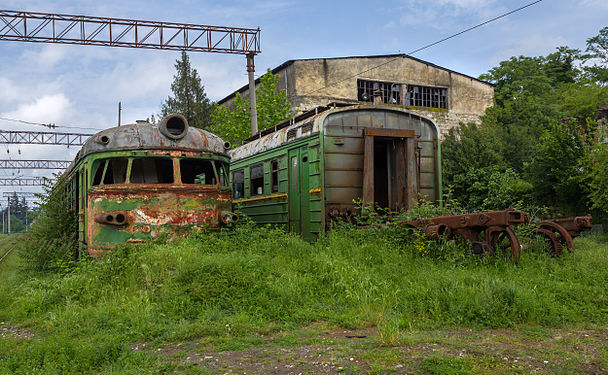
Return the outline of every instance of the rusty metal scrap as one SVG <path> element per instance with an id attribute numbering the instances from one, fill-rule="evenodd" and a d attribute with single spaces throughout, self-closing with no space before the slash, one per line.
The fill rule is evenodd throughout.
<path id="1" fill-rule="evenodd" d="M 405 221 L 399 224 L 414 228 L 422 228 L 427 236 L 435 238 L 443 237 L 451 239 L 458 235 L 470 242 L 474 253 L 478 254 L 487 253 L 491 256 L 496 252 L 510 247 L 512 261 L 517 263 L 520 257 L 521 245 L 511 226 L 529 222 L 529 217 L 524 211 L 508 210 L 468 214 L 436 217 Z"/>
<path id="2" fill-rule="evenodd" d="M 549 243 L 552 253 L 556 256 L 560 255 L 564 245 L 570 251 L 574 250 L 573 238 L 580 236 L 581 232 L 592 230 L 591 215 L 559 219 L 553 219 L 540 221 L 536 223 L 537 227 L 534 231 L 535 233 L 543 236 Z"/>

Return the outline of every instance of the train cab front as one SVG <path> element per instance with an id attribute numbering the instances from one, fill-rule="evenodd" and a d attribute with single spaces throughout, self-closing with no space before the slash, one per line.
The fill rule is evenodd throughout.
<path id="1" fill-rule="evenodd" d="M 87 199 L 86 236 L 88 253 L 93 256 L 99 256 L 125 243 L 139 243 L 150 239 L 165 238 L 169 239 L 200 231 L 204 228 L 217 229 L 238 219 L 231 211 L 230 190 L 228 179 L 229 162 L 228 157 L 220 154 L 159 150 L 151 151 L 138 151 L 115 152 L 111 155 L 105 154 L 93 160 L 91 168 L 92 180 Z"/>

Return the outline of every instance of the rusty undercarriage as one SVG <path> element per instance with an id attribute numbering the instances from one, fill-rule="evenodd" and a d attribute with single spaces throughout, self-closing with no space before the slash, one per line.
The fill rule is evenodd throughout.
<path id="1" fill-rule="evenodd" d="M 416 219 L 398 222 L 397 225 L 408 228 L 421 228 L 429 238 L 440 238 L 453 239 L 459 236 L 470 243 L 472 251 L 476 254 L 486 254 L 491 256 L 503 251 L 509 251 L 511 258 L 515 263 L 519 261 L 522 245 L 520 241 L 512 227 L 521 224 L 526 224 L 530 222 L 529 216 L 524 212 L 511 209 L 507 210 Z M 546 220 L 535 222 L 533 232 L 546 240 L 552 254 L 556 256 L 560 255 L 565 246 L 570 252 L 574 250 L 573 238 L 579 237 L 582 232 L 591 230 L 591 215 L 578 217 Z"/>

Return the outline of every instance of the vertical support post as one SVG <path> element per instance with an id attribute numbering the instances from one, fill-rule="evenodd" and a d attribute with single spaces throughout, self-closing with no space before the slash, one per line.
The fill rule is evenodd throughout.
<path id="1" fill-rule="evenodd" d="M 364 133 L 364 149 L 363 182 L 363 200 L 364 208 L 371 206 L 373 207 L 374 197 L 374 136 L 368 135 Z"/>
<path id="2" fill-rule="evenodd" d="M 411 209 L 414 205 L 414 203 L 417 199 L 418 189 L 417 158 L 416 157 L 416 146 L 414 138 L 406 138 L 406 146 L 407 180 L 407 209 Z"/>
<path id="3" fill-rule="evenodd" d="M 7 220 L 7 232 L 9 236 L 11 234 L 10 221 L 10 197 L 11 196 L 7 197 L 8 203 Z"/>
<path id="4" fill-rule="evenodd" d="M 406 167 L 407 163 L 406 152 L 406 141 L 403 137 L 395 140 L 396 144 L 395 158 L 396 168 L 395 167 L 396 173 L 396 209 L 398 210 L 405 209 L 409 208 L 408 203 L 406 174 L 407 172 Z"/>
<path id="5" fill-rule="evenodd" d="M 247 61 L 247 69 L 249 81 L 249 88 L 250 110 L 251 134 L 252 136 L 258 132 L 257 119 L 257 114 L 256 93 L 254 73 L 255 69 L 254 60 L 254 55 L 255 54 L 251 53 L 246 55 Z"/>
<path id="6" fill-rule="evenodd" d="M 122 108 L 121 103 L 119 100 L 118 107 L 118 127 L 122 126 L 121 125 L 121 112 Z"/>

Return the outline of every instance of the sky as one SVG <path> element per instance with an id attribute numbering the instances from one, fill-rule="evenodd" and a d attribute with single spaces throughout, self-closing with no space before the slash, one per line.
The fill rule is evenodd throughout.
<path id="1" fill-rule="evenodd" d="M 307 0 L 208 1 L 184 0 L 163 1 L 147 0 L 0 0 L 0 9 L 212 25 L 261 29 L 261 53 L 256 56 L 256 75 L 291 59 L 407 53 L 532 2 L 533 0 L 443 0 L 327 1 Z M 117 125 L 117 103 L 122 102 L 122 124 L 131 123 L 158 113 L 161 104 L 171 93 L 170 88 L 179 52 L 90 46 L 81 46 L 0 41 L 0 118 L 60 125 L 56 131 L 91 133 Z M 512 56 L 546 56 L 560 46 L 584 49 L 586 40 L 608 25 L 608 0 L 544 0 L 523 10 L 417 53 L 413 56 L 461 73 L 476 77 Z M 247 83 L 245 56 L 210 53 L 191 53 L 191 63 L 200 75 L 210 100 L 219 100 Z M 50 145 L 0 145 L 0 160 L 40 159 L 72 160 L 79 148 Z M 50 170 L 0 170 L 0 178 L 50 176 Z M 0 119 L 0 129 L 49 131 L 45 127 Z M 41 192 L 39 187 L 0 187 L 0 192 L 23 191 Z"/>

